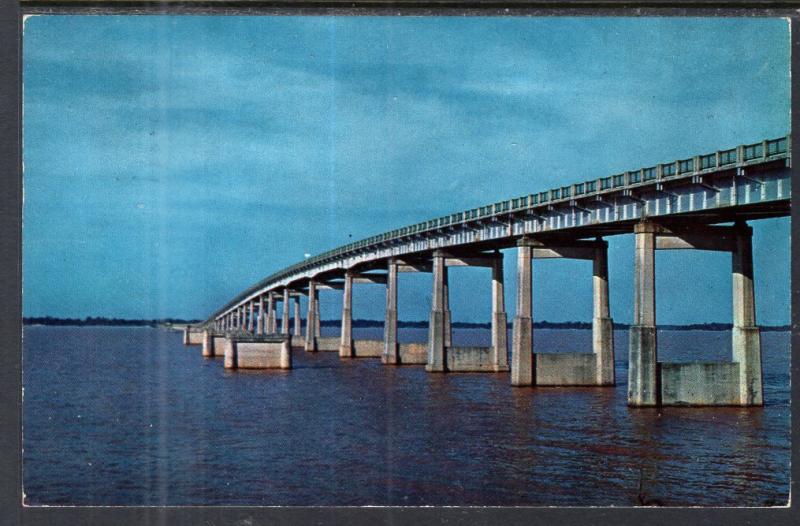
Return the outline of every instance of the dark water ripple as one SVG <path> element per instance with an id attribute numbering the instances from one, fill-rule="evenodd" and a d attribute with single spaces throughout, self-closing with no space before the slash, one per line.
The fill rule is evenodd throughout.
<path id="1" fill-rule="evenodd" d="M 27 504 L 114 505 L 625 505 L 635 504 L 752 506 L 786 504 L 789 487 L 789 334 L 762 334 L 766 406 L 762 409 L 631 409 L 626 406 L 627 333 L 616 331 L 617 388 L 510 388 L 506 374 L 426 374 L 421 366 L 384 367 L 375 359 L 340 360 L 335 353 L 295 353 L 296 370 L 224 372 L 220 359 L 202 359 L 199 347 L 183 347 L 180 334 L 145 328 L 80 328 L 26 327 L 24 338 L 24 486 Z M 662 331 L 658 336 L 662 361 L 726 360 L 730 353 L 730 333 Z M 536 330 L 536 352 L 589 351 L 591 331 Z M 488 345 L 488 330 L 455 330 L 454 344 Z M 426 329 L 401 329 L 400 341 L 424 341 Z M 380 338 L 381 329 L 356 329 L 356 337 Z"/>

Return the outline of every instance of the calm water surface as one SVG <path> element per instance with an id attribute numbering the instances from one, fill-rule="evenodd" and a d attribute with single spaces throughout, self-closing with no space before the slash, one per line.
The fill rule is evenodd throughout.
<path id="1" fill-rule="evenodd" d="M 24 332 L 24 488 L 27 504 L 116 505 L 632 505 L 644 503 L 671 505 L 785 505 L 789 489 L 790 428 L 789 421 L 789 333 L 762 333 L 766 407 L 750 409 L 631 409 L 626 406 L 627 331 L 615 331 L 617 388 L 510 388 L 507 374 L 427 374 L 421 366 L 385 367 L 376 359 L 340 359 L 336 353 L 296 353 L 293 371 L 224 371 L 221 359 L 202 359 L 199 346 L 183 347 L 181 333 L 147 328 L 33 327 Z M 659 335 L 661 361 L 726 360 L 730 355 L 730 333 L 662 331 Z M 591 337 L 589 330 L 535 330 L 536 352 L 589 352 Z M 454 330 L 454 345 L 488 345 L 489 330 Z M 425 329 L 400 329 L 400 341 L 424 341 Z M 381 329 L 354 329 L 355 337 L 381 338 Z"/>

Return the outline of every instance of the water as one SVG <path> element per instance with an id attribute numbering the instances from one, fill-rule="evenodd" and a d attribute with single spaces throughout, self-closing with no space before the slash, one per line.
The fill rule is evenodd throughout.
<path id="1" fill-rule="evenodd" d="M 615 331 L 617 388 L 510 388 L 507 374 L 427 374 L 421 366 L 386 367 L 376 359 L 341 360 L 336 353 L 296 353 L 293 371 L 224 371 L 221 359 L 202 359 L 199 346 L 183 347 L 181 333 L 145 328 L 26 327 L 24 337 L 24 488 L 27 504 L 118 505 L 631 505 L 641 504 L 729 506 L 785 505 L 788 497 L 790 448 L 789 333 L 762 333 L 766 407 L 762 408 L 698 408 L 631 409 L 626 406 L 627 332 Z M 662 331 L 658 336 L 662 361 L 726 360 L 730 352 L 730 333 Z M 536 351 L 589 351 L 591 334 L 589 330 L 535 330 Z M 488 345 L 489 330 L 454 330 L 454 344 Z M 423 341 L 425 329 L 400 329 L 400 341 Z M 381 329 L 355 329 L 355 337 L 380 338 Z"/>

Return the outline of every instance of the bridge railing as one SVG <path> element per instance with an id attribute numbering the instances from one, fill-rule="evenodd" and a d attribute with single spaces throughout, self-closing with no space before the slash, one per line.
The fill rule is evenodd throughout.
<path id="1" fill-rule="evenodd" d="M 413 238 L 421 234 L 452 226 L 527 210 L 532 211 L 539 207 L 568 202 L 575 197 L 612 192 L 624 187 L 645 186 L 661 180 L 668 180 L 758 163 L 789 156 L 790 135 L 739 146 L 738 147 L 651 166 L 526 195 L 424 221 L 372 236 L 319 254 L 274 273 L 241 294 L 212 316 L 216 316 L 261 289 L 292 274 L 309 269 L 330 260 L 335 260 L 346 254 L 353 253 L 374 245 L 403 238 Z"/>

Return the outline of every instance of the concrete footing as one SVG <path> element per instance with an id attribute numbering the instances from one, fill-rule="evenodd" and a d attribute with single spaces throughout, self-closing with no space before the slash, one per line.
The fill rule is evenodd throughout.
<path id="1" fill-rule="evenodd" d="M 291 342 L 291 335 L 285 336 L 251 337 L 242 337 L 234 336 L 226 338 L 224 349 L 224 368 L 229 369 L 292 369 Z"/>
<path id="2" fill-rule="evenodd" d="M 317 351 L 322 352 L 338 352 L 340 349 L 340 341 L 339 337 L 317 337 L 315 346 Z"/>
<path id="3" fill-rule="evenodd" d="M 494 349 L 491 347 L 448 347 L 446 351 L 447 363 L 446 365 L 449 372 L 495 372 L 497 364 L 495 362 Z"/>
<path id="4" fill-rule="evenodd" d="M 739 376 L 740 364 L 733 362 L 713 362 L 709 363 L 696 362 L 692 363 L 661 363 L 658 367 L 661 382 L 660 401 L 661 405 L 682 406 L 736 406 L 740 405 Z"/>
<path id="5" fill-rule="evenodd" d="M 183 341 L 184 345 L 203 345 L 203 329 L 191 327 L 186 327 L 184 330 Z"/>
<path id="6" fill-rule="evenodd" d="M 384 344 L 383 340 L 356 339 L 352 341 L 352 352 L 350 356 L 356 358 L 378 358 L 382 357 L 384 349 Z"/>
<path id="7" fill-rule="evenodd" d="M 423 365 L 428 363 L 428 344 L 423 342 L 419 343 L 399 343 L 397 346 L 398 351 L 397 362 L 395 363 L 402 365 Z"/>
<path id="8" fill-rule="evenodd" d="M 534 358 L 535 370 L 536 386 L 597 386 L 597 362 L 595 353 L 536 353 Z"/>
<path id="9" fill-rule="evenodd" d="M 215 334 L 213 338 L 212 347 L 212 354 L 208 357 L 223 357 L 224 355 L 225 342 L 226 338 L 224 335 L 219 335 Z"/>

